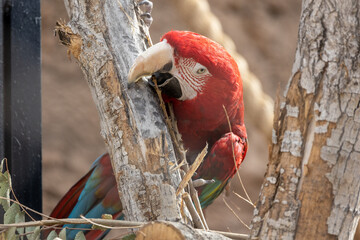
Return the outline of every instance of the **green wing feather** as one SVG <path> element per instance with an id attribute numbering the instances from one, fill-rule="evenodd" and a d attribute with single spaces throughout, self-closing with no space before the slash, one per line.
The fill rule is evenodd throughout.
<path id="1" fill-rule="evenodd" d="M 212 203 L 222 192 L 227 184 L 229 180 L 225 181 L 221 181 L 217 179 L 213 179 L 216 181 L 213 183 L 205 185 L 203 189 L 201 189 L 199 198 L 201 206 L 203 209 Z"/>

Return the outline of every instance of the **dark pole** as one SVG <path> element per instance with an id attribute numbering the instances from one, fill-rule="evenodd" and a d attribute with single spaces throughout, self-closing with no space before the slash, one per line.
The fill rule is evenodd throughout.
<path id="1" fill-rule="evenodd" d="M 4 93 L 5 95 L 4 88 L 4 23 L 6 18 L 5 15 L 4 11 L 5 7 L 6 7 L 4 2 L 1 2 L 0 13 L 1 18 L 0 23 L 0 156 L 1 160 L 4 156 L 5 152 L 5 144 L 4 138 L 5 138 L 4 107 L 4 98 L 5 100 Z"/>
<path id="2" fill-rule="evenodd" d="M 41 154 L 41 46 L 40 34 L 41 28 L 40 0 L 3 0 L 2 15 L 2 29 L 0 42 L 0 53 L 2 53 L 0 71 L 0 101 L 4 104 L 0 104 L 1 117 L 0 124 L 0 135 L 0 158 L 6 157 L 8 161 L 15 193 L 21 203 L 37 211 L 42 212 Z M 40 217 L 32 213 L 33 218 L 40 219 Z"/>

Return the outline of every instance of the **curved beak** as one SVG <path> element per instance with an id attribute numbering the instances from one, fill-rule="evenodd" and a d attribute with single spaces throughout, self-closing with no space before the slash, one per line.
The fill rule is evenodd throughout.
<path id="1" fill-rule="evenodd" d="M 129 72 L 128 77 L 128 83 L 132 83 L 138 81 L 142 77 L 151 75 L 156 72 L 163 70 L 164 71 L 168 71 L 171 69 L 173 60 L 173 49 L 166 41 L 162 41 L 152 46 L 138 56 L 135 61 Z"/>

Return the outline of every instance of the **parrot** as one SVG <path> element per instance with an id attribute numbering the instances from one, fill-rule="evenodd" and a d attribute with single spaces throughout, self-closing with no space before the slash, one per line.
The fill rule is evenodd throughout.
<path id="1" fill-rule="evenodd" d="M 172 30 L 164 35 L 159 42 L 140 54 L 129 71 L 128 82 L 132 84 L 141 79 L 151 76 L 161 91 L 164 101 L 172 104 L 178 130 L 182 137 L 187 159 L 190 164 L 194 161 L 197 155 L 208 144 L 210 150 L 197 170 L 192 180 L 202 179 L 208 183 L 196 187 L 201 205 L 203 209 L 209 205 L 220 195 L 231 179 L 236 173 L 244 159 L 248 148 L 247 134 L 244 121 L 244 110 L 242 81 L 238 67 L 235 61 L 227 51 L 219 44 L 202 35 L 188 31 L 178 31 Z M 105 153 L 94 162 L 89 172 L 76 183 L 60 201 L 53 211 L 50 216 L 56 218 L 75 218 L 83 215 L 88 218 L 99 218 L 104 214 L 111 214 L 114 219 L 123 219 L 122 206 L 119 196 L 109 154 Z M 73 239 L 79 230 L 70 230 L 74 228 L 90 228 L 90 225 L 76 225 L 66 224 L 68 238 Z M 99 239 L 108 233 L 100 230 L 88 230 L 85 235 L 87 239 Z M 149 80 L 149 85 L 154 85 Z"/>

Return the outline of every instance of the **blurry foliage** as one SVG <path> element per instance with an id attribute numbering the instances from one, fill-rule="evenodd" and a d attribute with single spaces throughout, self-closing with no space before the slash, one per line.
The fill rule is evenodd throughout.
<path id="1" fill-rule="evenodd" d="M 18 224 L 18 227 L 12 227 L 8 228 L 0 226 L 0 240 L 41 240 L 41 231 L 43 230 L 40 226 L 26 227 L 22 226 L 22 223 L 25 223 L 25 216 L 27 213 L 22 205 L 16 200 L 11 200 L 10 193 L 13 193 L 11 181 L 11 176 L 8 170 L 7 165 L 6 159 L 3 159 L 0 164 L 0 205 L 3 209 L 5 213 L 3 217 L 4 221 L 4 224 Z M 48 235 L 46 239 L 49 240 L 66 240 L 66 228 L 63 228 L 58 234 L 56 230 L 51 231 Z M 76 235 L 74 240 L 86 240 L 84 233 L 80 230 Z M 134 239 L 136 235 L 130 234 L 123 239 L 127 240 Z M 105 215 L 103 218 L 107 219 L 113 218 Z M 99 227 L 93 227 L 93 229 L 99 229 Z"/>
<path id="2" fill-rule="evenodd" d="M 20 208 L 20 204 L 18 202 L 10 200 L 10 192 L 12 192 L 11 177 L 7 167 L 5 171 L 4 167 L 6 164 L 6 159 L 2 159 L 0 166 L 0 204 L 5 212 L 3 217 L 4 221 L 4 224 L 18 223 L 20 224 L 25 222 L 25 212 Z M 3 229 L 0 233 L 0 240 L 40 240 L 41 236 L 41 229 L 40 225 L 35 227 L 12 227 L 7 229 Z M 48 236 L 46 240 L 66 240 L 66 229 L 62 229 L 58 235 L 54 229 Z M 75 240 L 86 240 L 83 232 L 80 232 L 76 235 Z"/>

